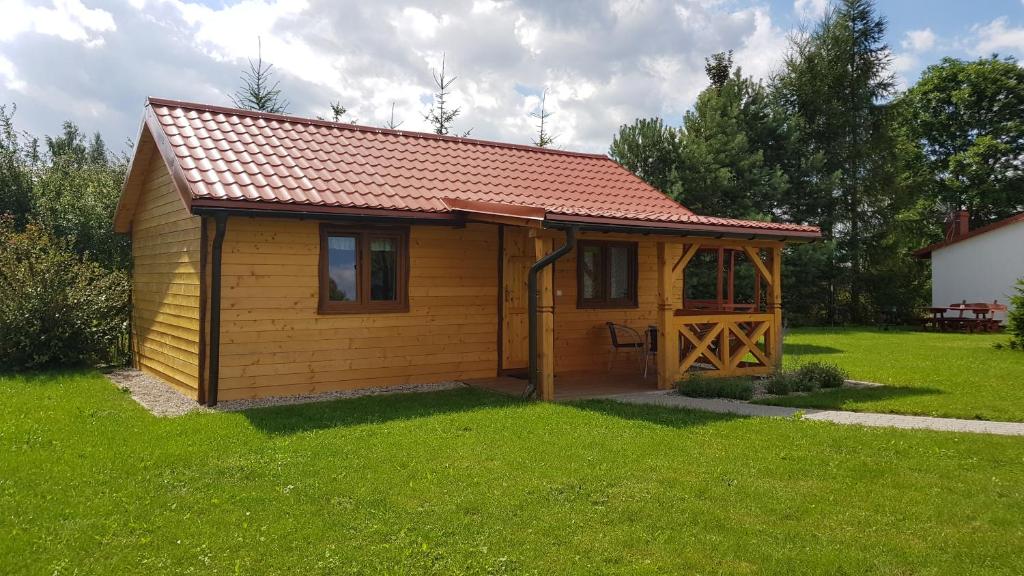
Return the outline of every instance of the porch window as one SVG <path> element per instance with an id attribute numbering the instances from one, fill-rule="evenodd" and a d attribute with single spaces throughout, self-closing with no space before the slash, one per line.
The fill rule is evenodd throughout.
<path id="1" fill-rule="evenodd" d="M 637 244 L 633 242 L 580 241 L 578 245 L 577 264 L 577 308 L 628 308 L 637 307 Z"/>
<path id="2" fill-rule="evenodd" d="M 320 313 L 362 313 L 407 311 L 408 245 L 408 233 L 406 229 L 394 228 L 376 228 L 352 229 L 329 226 L 322 226 L 320 232 L 320 264 L 319 281 L 320 285 L 319 308 Z"/>

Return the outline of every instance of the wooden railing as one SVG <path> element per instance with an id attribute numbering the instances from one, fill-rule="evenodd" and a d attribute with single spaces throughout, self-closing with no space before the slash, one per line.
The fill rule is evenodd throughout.
<path id="1" fill-rule="evenodd" d="M 674 316 L 673 323 L 674 342 L 678 347 L 679 364 L 676 378 L 683 377 L 689 372 L 698 369 L 709 376 L 765 375 L 772 372 L 777 364 L 778 315 L 772 312 L 755 313 L 745 312 L 680 312 Z"/>

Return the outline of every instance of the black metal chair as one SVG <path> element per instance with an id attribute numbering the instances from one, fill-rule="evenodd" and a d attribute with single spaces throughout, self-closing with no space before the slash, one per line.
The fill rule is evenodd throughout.
<path id="1" fill-rule="evenodd" d="M 608 371 L 611 371 L 619 351 L 623 349 L 641 353 L 643 357 L 643 377 L 647 377 L 650 356 L 656 355 L 657 337 L 657 326 L 650 326 L 645 329 L 644 334 L 628 326 L 611 322 L 606 323 L 609 330 L 612 353 L 608 363 Z M 640 369 L 640 356 L 637 360 Z"/>

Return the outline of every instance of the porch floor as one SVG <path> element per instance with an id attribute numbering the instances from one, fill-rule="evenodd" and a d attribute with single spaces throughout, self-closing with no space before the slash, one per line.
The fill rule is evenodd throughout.
<path id="1" fill-rule="evenodd" d="M 554 379 L 555 401 L 569 401 L 610 395 L 652 391 L 657 389 L 657 376 L 652 369 L 646 379 L 638 372 L 595 372 L 556 374 Z M 466 385 L 505 394 L 520 396 L 526 391 L 527 379 L 508 376 L 502 376 L 495 378 L 465 380 Z"/>

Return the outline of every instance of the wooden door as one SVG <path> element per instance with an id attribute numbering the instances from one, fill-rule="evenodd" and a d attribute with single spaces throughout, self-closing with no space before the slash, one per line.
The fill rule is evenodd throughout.
<path id="1" fill-rule="evenodd" d="M 528 271 L 533 262 L 527 228 L 504 226 L 502 275 L 503 298 L 502 317 L 502 349 L 501 370 L 519 370 L 528 368 Z"/>

